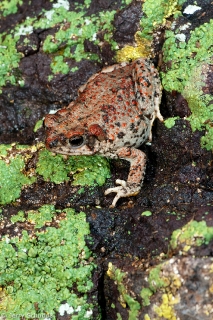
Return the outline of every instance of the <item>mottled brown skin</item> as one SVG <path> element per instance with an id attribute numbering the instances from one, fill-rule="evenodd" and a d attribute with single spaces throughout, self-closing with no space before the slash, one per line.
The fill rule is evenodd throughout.
<path id="1" fill-rule="evenodd" d="M 142 151 L 135 149 L 145 142 L 151 141 L 152 137 L 151 131 L 153 122 L 156 118 L 163 121 L 159 108 L 161 97 L 161 86 L 157 70 L 149 60 L 145 59 L 139 59 L 131 63 L 123 63 L 106 68 L 91 77 L 86 84 L 79 89 L 79 97 L 66 108 L 59 110 L 55 115 L 47 115 L 45 118 L 46 136 L 46 147 L 53 152 L 69 155 L 88 155 L 97 154 L 112 158 L 120 158 L 128 160 L 131 163 L 129 175 L 127 181 L 119 180 L 115 182 L 121 186 L 111 188 L 106 190 L 105 195 L 113 192 L 117 193 L 111 206 L 115 206 L 119 198 L 132 196 L 137 194 L 141 188 L 143 178 L 145 169 L 146 156 Z"/>

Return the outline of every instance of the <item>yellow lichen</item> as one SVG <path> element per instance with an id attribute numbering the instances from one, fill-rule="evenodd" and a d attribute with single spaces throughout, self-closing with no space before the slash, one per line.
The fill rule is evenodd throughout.
<path id="1" fill-rule="evenodd" d="M 175 311 L 173 307 L 173 305 L 178 303 L 179 302 L 179 298 L 178 297 L 174 297 L 171 293 L 167 293 L 162 295 L 162 304 L 159 306 L 155 306 L 154 310 L 158 316 L 162 317 L 166 319 L 172 320 L 176 320 L 176 315 Z"/>
<path id="2" fill-rule="evenodd" d="M 212 295 L 213 293 L 213 285 L 211 285 L 209 289 L 209 291 Z"/>
<path id="3" fill-rule="evenodd" d="M 172 287 L 176 288 L 176 289 L 180 288 L 181 285 L 181 281 L 179 277 L 175 276 L 174 277 L 172 280 Z"/>
<path id="4" fill-rule="evenodd" d="M 111 262 L 110 263 L 109 261 L 108 266 L 107 274 L 109 278 L 112 278 L 114 274 L 113 269 L 114 271 L 114 268 Z"/>
<path id="5" fill-rule="evenodd" d="M 210 269 L 210 273 L 213 273 L 213 264 L 211 264 Z"/>
<path id="6" fill-rule="evenodd" d="M 151 42 L 143 37 L 142 39 L 138 33 L 135 34 L 135 39 L 136 45 L 134 46 L 127 45 L 123 48 L 117 51 L 116 58 L 117 62 L 130 61 L 135 60 L 141 57 L 147 57 L 151 56 Z"/>

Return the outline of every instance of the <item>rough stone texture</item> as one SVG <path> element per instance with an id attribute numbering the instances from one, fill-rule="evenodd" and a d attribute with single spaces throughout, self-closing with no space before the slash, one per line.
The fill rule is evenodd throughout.
<path id="1" fill-rule="evenodd" d="M 106 63 L 113 64 L 113 53 L 108 43 L 104 43 L 104 32 L 98 35 L 103 44 L 101 52 L 98 46 L 85 41 L 85 50 L 90 52 L 99 54 L 102 64 L 93 61 L 83 60 L 77 64 L 71 59 L 67 62 L 71 68 L 79 65 L 74 77 L 71 72 L 66 75 L 57 74 L 51 82 L 47 81 L 50 74 L 50 64 L 52 55 L 48 55 L 41 51 L 40 42 L 48 35 L 54 34 L 59 26 L 43 30 L 39 29 L 27 36 L 21 36 L 17 44 L 17 50 L 24 54 L 17 72 L 21 75 L 25 82 L 24 88 L 18 88 L 8 84 L 3 90 L 0 99 L 0 114 L 3 124 L 0 129 L 0 143 L 10 143 L 14 141 L 21 143 L 33 144 L 35 137 L 32 132 L 35 123 L 51 110 L 55 110 L 63 107 L 69 104 L 77 95 L 77 90 L 79 86 L 86 82 L 90 76 L 98 71 Z M 0 32 L 8 31 L 17 23 L 23 21 L 27 16 L 38 14 L 42 8 L 46 10 L 50 10 L 52 4 L 48 1 L 44 2 L 33 1 L 29 6 L 28 1 L 24 1 L 17 14 L 10 15 L 2 19 L 0 26 Z M 88 10 L 88 15 L 102 10 L 119 8 L 119 0 L 116 5 L 111 1 L 104 2 L 100 1 L 99 6 L 94 0 Z M 27 45 L 22 41 L 27 38 L 29 42 Z M 74 7 L 71 1 L 70 10 Z"/>
<path id="2" fill-rule="evenodd" d="M 131 43 L 134 38 L 134 36 L 139 27 L 139 23 L 142 16 L 141 7 L 141 2 L 139 1 L 134 1 L 129 7 L 117 12 L 115 16 L 115 20 L 114 25 L 115 26 L 114 39 L 118 42 L 123 44 L 127 44 Z"/>
<path id="3" fill-rule="evenodd" d="M 212 296 L 212 292 L 213 278 L 211 273 L 212 263 L 213 262 L 212 258 L 180 257 L 171 259 L 163 265 L 162 271 L 162 275 L 169 280 L 169 285 L 163 290 L 166 294 L 170 293 L 177 299 L 177 303 L 171 304 L 173 308 L 176 319 L 185 320 L 191 319 L 194 320 L 201 320 L 199 319 L 207 320 L 212 319 L 213 315 Z M 144 315 L 148 313 L 151 319 L 166 319 L 163 317 L 157 317 L 155 310 L 156 306 L 160 306 L 162 302 L 162 292 L 158 292 L 151 300 L 151 306 L 146 308 L 146 312 L 140 315 L 139 319 L 144 319 Z M 181 284 L 180 288 L 175 288 L 174 282 L 174 278 L 180 280 Z"/>

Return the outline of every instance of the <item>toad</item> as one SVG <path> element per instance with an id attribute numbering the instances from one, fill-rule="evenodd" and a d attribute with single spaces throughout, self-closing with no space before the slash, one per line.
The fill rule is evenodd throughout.
<path id="1" fill-rule="evenodd" d="M 155 119 L 163 120 L 159 107 L 161 99 L 161 86 L 158 73 L 153 64 L 147 59 L 141 58 L 133 62 L 117 64 L 106 68 L 91 77 L 86 84 L 80 87 L 78 93 L 78 98 L 66 107 L 58 111 L 54 114 L 45 116 L 46 138 L 46 148 L 53 152 L 68 155 L 92 155 L 96 154 L 111 158 L 119 158 L 128 160 L 130 163 L 130 169 L 127 181 L 117 179 L 116 183 L 118 186 L 110 188 L 105 191 L 105 195 L 112 193 L 116 193 L 112 205 L 113 208 L 119 199 L 123 197 L 135 196 L 139 193 L 143 180 L 146 162 L 146 157 L 145 153 L 137 149 L 141 144 L 152 140 L 152 126 Z"/>

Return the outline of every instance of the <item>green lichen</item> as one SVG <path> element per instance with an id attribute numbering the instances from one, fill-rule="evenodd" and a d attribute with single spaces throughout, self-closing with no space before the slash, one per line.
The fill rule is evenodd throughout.
<path id="1" fill-rule="evenodd" d="M 14 26 L 10 33 L 5 33 L 0 34 L 0 58 L 1 62 L 0 69 L 0 88 L 8 82 L 14 85 L 24 86 L 24 82 L 17 68 L 23 55 L 17 52 L 16 45 L 21 35 L 25 36 L 24 43 L 29 42 L 28 35 L 39 29 L 49 29 L 58 26 L 56 33 L 52 35 L 47 35 L 42 44 L 41 50 L 50 55 L 52 60 L 51 67 L 53 74 L 59 73 L 66 74 L 70 71 L 68 60 L 72 59 L 77 62 L 83 59 L 88 59 L 98 61 L 99 59 L 97 54 L 85 51 L 85 40 L 90 41 L 101 48 L 101 41 L 97 38 L 98 33 L 103 33 L 104 40 L 108 42 L 114 50 L 117 48 L 117 44 L 113 39 L 112 35 L 113 29 L 113 21 L 116 10 L 106 11 L 90 15 L 86 14 L 91 1 L 86 0 L 81 4 L 75 3 L 75 9 L 72 11 L 69 10 L 70 6 L 69 2 L 65 0 L 53 3 L 51 10 L 45 10 L 41 8 L 41 12 L 34 17 L 28 17 L 20 23 Z M 75 66 L 71 71 L 77 71 Z M 2 3 L 6 6 L 6 0 Z M 49 75 L 49 81 L 53 76 Z"/>
<path id="2" fill-rule="evenodd" d="M 212 125 L 213 121 L 213 106 L 212 102 L 213 96 L 208 94 L 203 95 L 202 87 L 204 86 L 204 76 L 201 71 L 206 67 L 206 62 L 198 66 L 191 72 L 191 78 L 185 87 L 182 94 L 186 99 L 192 113 L 187 119 L 189 120 L 193 131 L 198 130 L 203 130 L 205 127 L 205 135 L 201 139 L 201 145 L 207 149 L 207 150 L 211 150 L 213 147 Z"/>
<path id="3" fill-rule="evenodd" d="M 25 215 L 24 211 L 19 211 L 17 214 L 12 216 L 11 218 L 11 222 L 13 223 L 20 222 L 24 222 L 26 220 L 24 216 L 25 216 Z"/>
<path id="4" fill-rule="evenodd" d="M 0 18 L 7 16 L 7 15 L 16 13 L 18 10 L 18 5 L 22 5 L 23 1 L 21 0 L 2 0 L 0 4 Z"/>
<path id="5" fill-rule="evenodd" d="M 169 129 L 171 129 L 174 125 L 175 127 L 175 121 L 181 118 L 177 117 L 179 116 L 175 117 L 171 117 L 165 120 L 164 121 L 164 125 Z"/>
<path id="6" fill-rule="evenodd" d="M 177 36 L 180 32 L 178 29 L 174 31 L 166 31 L 166 40 L 163 47 L 165 63 L 173 61 L 166 71 L 161 73 L 162 81 L 164 88 L 170 92 L 174 90 L 180 92 L 187 101 L 192 114 L 187 118 L 190 122 L 193 130 L 201 130 L 205 129 L 206 133 L 204 137 L 202 137 L 201 142 L 202 146 L 209 150 L 213 148 L 213 143 L 212 132 L 213 134 L 212 124 L 213 112 L 212 95 L 203 94 L 202 88 L 203 88 L 206 78 L 206 69 L 208 65 L 212 63 L 213 47 L 213 20 L 210 20 L 209 23 L 205 23 L 191 32 L 190 40 L 187 42 L 177 40 Z"/>
<path id="7" fill-rule="evenodd" d="M 128 5 L 134 0 L 122 0 L 122 3 Z"/>
<path id="8" fill-rule="evenodd" d="M 16 42 L 18 39 L 18 37 L 13 37 L 11 34 L 7 35 L 4 33 L 0 35 L 0 88 L 6 84 L 8 82 L 14 85 L 19 83 L 20 78 L 21 80 L 20 75 L 17 71 L 22 54 L 17 52 L 16 47 Z M 0 90 L 1 94 L 2 90 Z"/>
<path id="9" fill-rule="evenodd" d="M 87 294 L 93 286 L 91 278 L 94 266 L 89 260 L 91 253 L 85 243 L 84 237 L 89 234 L 89 226 L 86 222 L 86 216 L 82 211 L 77 215 L 73 209 L 65 209 L 66 219 L 59 222 L 59 228 L 47 227 L 45 231 L 36 232 L 35 236 L 31 236 L 24 230 L 21 237 L 3 238 L 0 242 L 1 259 L 0 262 L 0 285 L 3 290 L 1 293 L 1 300 L 0 315 L 5 316 L 7 320 L 13 320 L 15 314 L 28 318 L 28 314 L 46 315 L 47 318 L 56 319 L 55 311 L 59 311 L 60 306 L 65 300 L 72 309 L 72 319 L 83 319 L 90 314 L 93 306 L 87 300 Z M 53 213 L 53 206 L 48 209 Z M 57 210 L 56 214 L 61 212 Z"/>
<path id="10" fill-rule="evenodd" d="M 119 292 L 121 297 L 120 300 L 121 303 L 124 308 L 126 307 L 126 303 L 128 305 L 129 309 L 129 315 L 128 320 L 134 320 L 138 319 L 139 313 L 139 311 L 141 307 L 138 301 L 137 301 L 133 298 L 127 293 L 127 290 L 124 285 L 124 280 L 126 276 L 126 273 L 123 272 L 119 269 L 112 265 L 112 263 L 109 263 L 108 268 L 107 274 L 111 279 L 115 281 Z M 119 320 L 119 315 L 118 318 Z"/>
<path id="11" fill-rule="evenodd" d="M 142 288 L 141 293 L 142 302 L 143 306 L 149 306 L 151 302 L 150 301 L 151 296 L 157 293 L 158 296 L 162 292 L 162 303 L 156 305 L 155 303 L 152 307 L 153 312 L 154 311 L 158 317 L 156 318 L 153 319 L 161 319 L 159 317 L 162 317 L 162 319 L 166 319 L 175 320 L 176 316 L 174 308 L 174 304 L 180 303 L 178 296 L 175 296 L 171 293 L 172 289 L 175 293 L 179 289 L 181 285 L 181 281 L 178 275 L 170 274 L 168 276 L 168 272 L 164 277 L 164 269 L 167 269 L 167 264 L 169 267 L 171 262 L 169 260 L 156 266 L 148 271 L 148 279 L 149 287 L 145 288 L 146 287 Z M 147 320 L 152 319 L 147 313 L 143 318 Z"/>
<path id="12" fill-rule="evenodd" d="M 54 52 L 60 49 L 62 41 L 65 43 L 61 56 L 57 56 L 53 61 L 51 65 L 53 73 L 61 72 L 64 73 L 68 73 L 68 71 L 65 59 L 68 58 L 73 58 L 77 62 L 83 59 L 89 59 L 98 61 L 99 59 L 97 54 L 86 52 L 84 48 L 84 41 L 88 40 L 99 46 L 100 41 L 96 38 L 97 34 L 101 30 L 105 30 L 105 34 L 104 39 L 111 42 L 112 48 L 117 46 L 116 42 L 112 40 L 112 33 L 113 29 L 112 22 L 114 17 L 115 11 L 110 12 L 106 11 L 89 17 L 84 17 L 82 12 L 78 13 L 72 12 L 66 18 L 66 22 L 71 23 L 70 27 L 63 31 L 64 26 L 63 23 L 59 31 L 55 35 L 54 37 L 50 37 L 45 40 L 43 48 L 45 52 Z M 60 64 L 63 64 L 64 70 L 61 71 L 61 69 L 57 70 L 57 62 L 56 58 L 58 59 L 62 56 L 62 60 L 60 60 Z"/>
<path id="13" fill-rule="evenodd" d="M 184 89 L 190 80 L 192 71 L 193 73 L 198 66 L 199 66 L 198 62 L 207 62 L 211 59 L 213 51 L 212 45 L 213 25 L 213 19 L 209 23 L 205 23 L 199 27 L 195 28 L 191 33 L 190 38 L 188 42 L 177 41 L 176 34 L 178 34 L 180 30 L 173 31 L 167 30 L 165 36 L 166 36 L 166 40 L 163 47 L 164 53 L 164 58 L 165 62 L 172 61 L 172 65 L 168 69 L 166 73 L 162 73 L 162 79 L 164 87 L 167 91 L 175 90 L 182 93 Z"/>
<path id="14" fill-rule="evenodd" d="M 69 178 L 67 175 L 69 171 L 67 170 L 66 169 L 65 163 L 62 156 L 61 155 L 57 155 L 53 157 L 50 152 L 44 149 L 39 152 L 39 156 L 38 161 L 36 167 L 36 172 L 40 175 L 42 176 L 45 181 L 49 181 L 49 180 L 57 184 L 69 180 Z"/>
<path id="15" fill-rule="evenodd" d="M 211 125 L 209 126 L 207 126 L 207 130 L 208 130 L 205 135 L 206 136 L 201 137 L 201 145 L 208 150 L 212 150 L 213 148 L 213 129 Z M 208 119 L 208 123 L 209 121 L 211 119 Z"/>
<path id="16" fill-rule="evenodd" d="M 27 214 L 27 221 L 28 221 L 33 224 L 35 224 L 35 228 L 40 228 L 46 224 L 46 222 L 51 222 L 54 215 L 54 206 L 50 206 L 49 205 L 45 206 L 42 206 L 38 211 L 32 210 L 28 211 Z"/>
<path id="17" fill-rule="evenodd" d="M 32 224 L 35 225 L 35 228 L 39 228 L 43 227 L 46 223 L 47 222 L 51 222 L 53 217 L 54 217 L 55 209 L 53 205 L 45 205 L 36 210 L 30 210 L 26 212 L 20 211 L 15 215 L 14 214 L 11 218 L 11 222 L 15 223 L 16 222 L 22 222 L 27 221 Z"/>
<path id="18" fill-rule="evenodd" d="M 115 314 L 117 315 L 117 320 L 123 320 L 121 315 L 120 314 L 120 313 Z"/>
<path id="19" fill-rule="evenodd" d="M 145 211 L 140 215 L 143 216 L 151 216 L 152 214 L 152 212 L 150 211 Z"/>
<path id="20" fill-rule="evenodd" d="M 20 150 L 22 151 L 26 151 L 26 153 L 29 151 L 35 150 L 33 149 L 37 147 L 33 146 L 31 147 L 27 145 L 23 145 L 14 143 L 12 144 L 15 149 L 19 152 Z M 24 155 L 24 152 L 23 153 Z"/>
<path id="21" fill-rule="evenodd" d="M 161 272 L 162 266 L 161 264 L 155 267 L 150 270 L 148 279 L 149 285 L 149 289 L 154 293 L 158 290 L 167 286 L 168 284 L 166 279 L 161 276 Z"/>
<path id="22" fill-rule="evenodd" d="M 21 191 L 24 186 L 34 183 L 37 179 L 36 174 L 41 175 L 45 181 L 51 181 L 57 184 L 61 183 L 65 181 L 69 181 L 71 176 L 72 181 L 72 185 L 91 186 L 98 185 L 102 185 L 105 183 L 106 179 L 110 177 L 110 170 L 109 163 L 106 158 L 99 156 L 76 156 L 70 157 L 66 160 L 60 155 L 53 156 L 50 152 L 43 148 L 41 143 L 35 146 L 14 145 L 0 145 L 0 205 L 6 204 L 16 200 L 20 197 Z M 31 168 L 30 170 L 26 171 L 26 165 L 33 156 L 35 152 L 38 152 L 38 159 L 35 170 Z M 83 193 L 84 189 L 80 189 L 79 193 Z"/>
<path id="23" fill-rule="evenodd" d="M 42 175 L 45 181 L 49 180 L 56 183 L 60 183 L 69 180 L 69 175 L 72 174 L 73 181 L 72 184 L 75 185 L 87 185 L 91 186 L 95 184 L 102 185 L 104 184 L 106 179 L 110 177 L 110 170 L 108 161 L 104 157 L 98 156 L 71 156 L 66 160 L 60 155 L 53 156 L 49 151 L 45 150 L 41 150 L 39 154 L 39 159 L 37 163 L 37 167 L 36 172 L 41 175 Z"/>
<path id="24" fill-rule="evenodd" d="M 0 199 L 0 205 L 6 204 L 16 200 L 20 197 L 21 191 L 24 187 L 35 182 L 36 182 L 36 176 L 34 171 L 32 168 L 27 170 L 27 165 L 30 160 L 34 155 L 37 150 L 41 148 L 42 144 L 38 144 L 33 146 L 21 145 L 14 143 L 10 145 L 0 145 Z"/>
<path id="25" fill-rule="evenodd" d="M 140 294 L 142 299 L 142 303 L 144 307 L 150 305 L 150 298 L 153 294 L 152 290 L 151 290 L 148 288 L 142 288 L 141 292 Z"/>
<path id="26" fill-rule="evenodd" d="M 145 17 L 143 16 L 141 20 L 141 29 L 142 27 L 141 37 L 150 40 L 152 39 L 153 33 L 155 29 L 166 24 L 166 19 L 173 15 L 176 16 L 180 15 L 180 13 L 181 5 L 186 1 L 184 0 L 176 0 L 178 1 L 170 0 L 146 0 L 143 5 L 143 11 L 145 15 Z"/>
<path id="27" fill-rule="evenodd" d="M 38 120 L 35 125 L 33 131 L 36 132 L 41 128 L 42 128 L 43 124 L 43 119 L 39 120 Z"/>
<path id="28" fill-rule="evenodd" d="M 203 244 L 208 244 L 213 238 L 213 227 L 209 227 L 207 226 L 205 221 L 201 221 L 199 222 L 195 221 L 191 221 L 185 225 L 182 229 L 175 230 L 172 234 L 171 240 L 170 243 L 172 249 L 176 249 L 179 246 L 183 247 L 183 251 L 188 251 L 192 245 L 199 246 Z"/>
<path id="29" fill-rule="evenodd" d="M 13 201 L 14 201 L 20 197 L 22 186 L 31 184 L 36 181 L 35 177 L 31 177 L 24 173 L 25 163 L 24 156 L 18 154 L 14 156 L 11 156 L 2 160 L 0 160 L 0 173 L 1 171 L 0 180 L 0 203 L 1 205 L 9 203 Z M 3 155 L 5 156 L 6 149 L 7 147 L 2 149 L 3 151 Z M 11 148 L 10 146 L 9 149 Z"/>
<path id="30" fill-rule="evenodd" d="M 84 189 L 83 187 L 79 189 L 77 193 L 79 194 L 83 194 L 85 191 L 85 187 Z"/>
<path id="31" fill-rule="evenodd" d="M 0 159 L 1 159 L 7 156 L 8 152 L 8 151 L 12 149 L 12 146 L 8 144 L 9 145 L 4 144 L 0 144 Z"/>
<path id="32" fill-rule="evenodd" d="M 172 15 L 176 15 L 174 16 L 180 15 L 180 11 L 181 5 L 185 0 L 180 0 L 176 1 L 170 0 L 169 1 L 163 0 L 147 0 L 143 2 L 142 9 L 144 14 L 141 20 L 140 24 L 142 31 L 137 32 L 135 35 L 135 45 L 127 45 L 122 48 L 116 52 L 116 59 L 118 62 L 135 60 L 141 57 L 148 57 L 152 56 L 151 43 L 155 29 L 160 27 L 166 25 L 167 19 Z"/>
<path id="33" fill-rule="evenodd" d="M 127 292 L 125 285 L 125 279 L 128 275 L 119 269 L 112 265 L 112 263 L 109 263 L 107 274 L 110 278 L 115 281 L 118 290 L 120 295 L 119 297 L 119 301 L 123 308 L 126 308 L 127 304 L 130 309 L 128 320 L 138 319 L 140 310 L 144 310 L 142 308 L 150 305 L 150 298 L 157 292 L 163 292 L 163 297 L 162 295 L 163 302 L 161 305 L 155 308 L 155 311 L 159 316 L 160 312 L 165 319 L 174 319 L 166 316 L 173 315 L 173 304 L 178 303 L 177 299 L 170 294 L 164 294 L 165 288 L 167 289 L 172 282 L 175 287 L 179 288 L 181 282 L 171 276 L 170 278 L 163 276 L 162 270 L 164 266 L 167 262 L 164 264 L 160 264 L 153 268 L 148 271 L 148 286 L 141 289 L 140 295 L 142 299 L 142 305 L 140 305 L 138 301 L 130 296 Z M 148 313 L 145 317 L 145 319 L 149 319 Z M 117 319 L 120 319 L 118 315 L 117 313 Z"/>

